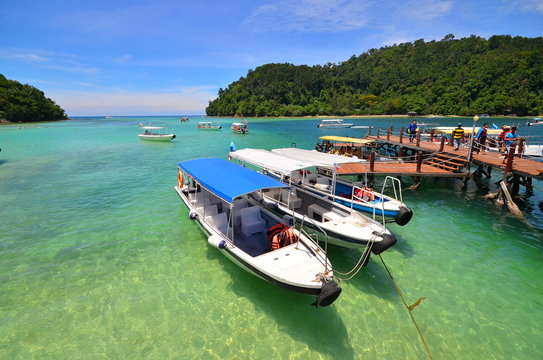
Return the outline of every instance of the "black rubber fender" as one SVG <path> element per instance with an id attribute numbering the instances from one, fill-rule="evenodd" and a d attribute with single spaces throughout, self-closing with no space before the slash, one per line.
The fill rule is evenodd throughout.
<path id="1" fill-rule="evenodd" d="M 374 254 L 378 255 L 389 248 L 393 246 L 397 241 L 396 237 L 390 234 L 382 234 L 381 236 L 382 240 L 374 243 L 371 250 Z"/>
<path id="2" fill-rule="evenodd" d="M 402 206 L 399 210 L 395 218 L 395 221 L 398 225 L 403 226 L 407 224 L 411 219 L 413 216 L 413 212 L 410 208 Z"/>
<path id="3" fill-rule="evenodd" d="M 340 295 L 343 289 L 333 280 L 329 280 L 324 283 L 323 284 L 321 291 L 317 297 L 317 301 L 313 304 L 318 307 L 319 306 L 324 307 L 328 306 L 334 302 Z"/>

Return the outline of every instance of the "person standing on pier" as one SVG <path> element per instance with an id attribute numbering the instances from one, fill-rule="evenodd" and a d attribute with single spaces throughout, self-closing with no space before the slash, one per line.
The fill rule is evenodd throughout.
<path id="1" fill-rule="evenodd" d="M 489 125 L 489 123 L 484 123 L 483 127 L 479 130 L 475 138 L 477 142 L 476 149 L 475 149 L 478 154 L 481 150 L 486 153 L 486 147 L 487 133 L 487 129 Z"/>
<path id="2" fill-rule="evenodd" d="M 506 153 L 507 154 L 508 154 L 510 149 L 512 146 L 516 146 L 516 143 L 519 136 L 518 135 L 516 132 L 517 131 L 517 127 L 512 127 L 510 132 L 507 133 L 505 137 Z"/>
<path id="3" fill-rule="evenodd" d="M 412 142 L 413 142 L 414 139 L 418 130 L 418 128 L 416 120 L 413 120 L 411 124 L 409 124 L 407 128 L 407 132 L 409 135 L 409 141 Z"/>
<path id="4" fill-rule="evenodd" d="M 457 128 L 455 128 L 452 132 L 452 137 L 453 145 L 455 148 L 455 150 L 458 150 L 461 145 L 462 141 L 463 137 L 464 139 L 465 132 L 463 128 L 461 123 L 458 123 Z"/>
<path id="5" fill-rule="evenodd" d="M 500 128 L 502 128 L 502 132 L 499 134 L 498 139 L 498 145 L 499 153 L 504 153 L 505 151 L 505 139 L 510 130 L 510 128 L 508 125 L 504 125 Z"/>

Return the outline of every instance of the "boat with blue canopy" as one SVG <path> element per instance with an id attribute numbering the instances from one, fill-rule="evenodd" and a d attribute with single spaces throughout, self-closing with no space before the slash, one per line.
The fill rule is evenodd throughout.
<path id="1" fill-rule="evenodd" d="M 178 183 L 175 190 L 189 211 L 189 217 L 199 223 L 205 232 L 209 234 L 208 243 L 216 248 L 228 258 L 245 270 L 275 285 L 292 291 L 317 297 L 315 304 L 319 306 L 327 306 L 334 302 L 341 293 L 341 289 L 334 280 L 333 268 L 324 250 L 302 228 L 297 229 L 289 224 L 289 217 L 282 218 L 265 208 L 259 201 L 265 192 L 273 190 L 289 191 L 285 184 L 272 178 L 222 159 L 214 158 L 206 158 L 178 162 Z"/>

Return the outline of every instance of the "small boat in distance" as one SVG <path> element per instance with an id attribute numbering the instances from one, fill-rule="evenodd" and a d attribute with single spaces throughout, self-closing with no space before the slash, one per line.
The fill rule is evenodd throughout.
<path id="1" fill-rule="evenodd" d="M 543 125 L 543 118 L 539 118 L 535 117 L 533 118 L 532 118 L 528 121 L 527 121 L 526 125 L 529 126 Z"/>
<path id="2" fill-rule="evenodd" d="M 222 125 L 211 122 L 199 122 L 197 126 L 198 129 L 205 130 L 220 130 L 222 129 Z"/>
<path id="3" fill-rule="evenodd" d="M 353 123 L 345 123 L 343 119 L 323 119 L 320 124 L 316 126 L 320 128 L 322 127 L 331 128 L 347 128 L 351 127 L 355 124 Z"/>
<path id="4" fill-rule="evenodd" d="M 167 142 L 173 140 L 177 136 L 174 134 L 167 134 L 162 131 L 165 127 L 151 126 L 141 126 L 140 124 L 140 128 L 143 132 L 137 136 L 142 140 L 149 141 Z"/>
<path id="5" fill-rule="evenodd" d="M 316 306 L 327 306 L 334 302 L 341 293 L 341 289 L 334 280 L 332 266 L 324 250 L 312 239 L 302 231 L 289 226 L 279 217 L 263 207 L 256 199 L 262 198 L 262 191 L 278 190 L 288 191 L 286 185 L 272 178 L 222 159 L 214 158 L 205 158 L 178 162 L 178 183 L 175 190 L 189 211 L 190 219 L 197 221 L 208 235 L 208 243 L 244 270 L 282 288 L 299 293 L 316 296 Z"/>
<path id="6" fill-rule="evenodd" d="M 188 122 L 189 121 L 188 117 L 181 117 L 180 120 L 180 122 Z"/>
<path id="7" fill-rule="evenodd" d="M 236 122 L 232 123 L 231 128 L 232 131 L 238 133 L 243 134 L 247 134 L 249 131 L 247 121 L 244 119 L 242 119 L 242 122 Z"/>

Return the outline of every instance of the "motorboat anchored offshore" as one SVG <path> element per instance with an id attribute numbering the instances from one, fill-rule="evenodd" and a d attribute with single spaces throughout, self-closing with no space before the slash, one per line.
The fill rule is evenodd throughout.
<path id="1" fill-rule="evenodd" d="M 284 220 L 263 207 L 258 201 L 263 191 L 288 191 L 285 184 L 264 175 L 222 159 L 210 158 L 184 161 L 178 163 L 178 185 L 174 188 L 189 211 L 190 218 L 196 220 L 209 235 L 208 243 L 216 248 L 231 260 L 245 270 L 275 285 L 292 291 L 317 297 L 316 306 L 327 306 L 334 302 L 341 293 L 341 289 L 334 280 L 333 268 L 324 250 L 303 231 L 285 224 Z"/>
<path id="2" fill-rule="evenodd" d="M 167 142 L 173 140 L 177 136 L 174 134 L 167 134 L 163 132 L 164 127 L 152 126 L 140 126 L 142 133 L 137 136 L 142 140 L 151 141 Z"/>
<path id="3" fill-rule="evenodd" d="M 322 128 L 347 128 L 351 127 L 355 124 L 353 123 L 347 123 L 342 119 L 323 119 L 320 124 L 317 125 L 317 127 Z"/>
<path id="4" fill-rule="evenodd" d="M 237 133 L 244 134 L 248 134 L 249 131 L 247 121 L 244 119 L 242 119 L 242 122 L 236 122 L 232 123 L 231 128 L 232 131 Z"/>
<path id="5" fill-rule="evenodd" d="M 294 222 L 300 223 L 307 228 L 320 234 L 326 239 L 328 243 L 347 248 L 365 248 L 365 253 L 379 254 L 392 246 L 396 243 L 396 239 L 386 228 L 384 218 L 381 223 L 352 209 L 320 195 L 304 187 L 298 186 L 293 180 L 295 174 L 313 167 L 313 163 L 300 160 L 294 160 L 266 150 L 256 149 L 245 149 L 229 152 L 229 157 L 239 161 L 259 168 L 271 177 L 278 179 L 291 187 L 292 191 L 285 191 L 279 188 L 267 189 L 261 192 L 262 197 L 261 202 L 265 207 L 269 207 L 283 216 L 292 216 Z"/>
<path id="6" fill-rule="evenodd" d="M 532 118 L 528 121 L 527 121 L 526 125 L 529 126 L 543 125 L 543 118 L 539 118 L 535 117 L 533 118 Z"/>
<path id="7" fill-rule="evenodd" d="M 199 122 L 197 126 L 198 129 L 203 130 L 220 130 L 222 129 L 222 125 L 211 122 Z"/>
<path id="8" fill-rule="evenodd" d="M 393 220 L 400 226 L 406 225 L 412 218 L 413 212 L 403 201 L 402 197 L 401 183 L 398 178 L 387 176 L 382 184 L 381 193 L 368 186 L 366 182 L 349 180 L 338 176 L 344 164 L 359 163 L 364 161 L 343 156 L 296 148 L 272 149 L 274 153 L 297 160 L 305 160 L 314 164 L 316 171 L 312 173 L 308 171 L 293 173 L 292 180 L 295 185 L 302 187 L 323 197 L 330 197 L 336 202 L 358 211 L 373 215 L 374 218 L 382 216 Z M 390 195 L 385 195 L 385 190 L 389 190 Z"/>

